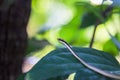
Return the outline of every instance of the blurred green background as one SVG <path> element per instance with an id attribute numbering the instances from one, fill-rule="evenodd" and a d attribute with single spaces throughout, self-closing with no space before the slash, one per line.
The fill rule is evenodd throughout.
<path id="1" fill-rule="evenodd" d="M 28 26 L 28 33 L 29 37 L 27 53 L 27 57 L 32 56 L 33 56 L 39 59 L 46 55 L 49 52 L 54 49 L 63 46 L 56 40 L 59 38 L 61 38 L 68 42 L 69 44 L 73 46 L 84 47 L 89 47 L 95 25 L 97 22 L 97 20 L 103 21 L 102 23 L 98 25 L 95 36 L 94 45 L 93 43 L 93 48 L 107 52 L 108 52 L 114 56 L 118 55 L 119 54 L 119 50 L 118 49 L 112 40 L 112 39 L 108 33 L 107 31 L 108 30 L 111 34 L 114 37 L 118 40 L 120 40 L 120 9 L 119 5 L 120 1 L 118 0 L 72 0 L 32 0 L 32 10 Z M 111 4 L 113 8 L 114 6 L 113 10 L 108 13 L 106 18 L 103 18 L 101 14 L 108 6 L 110 6 Z"/>

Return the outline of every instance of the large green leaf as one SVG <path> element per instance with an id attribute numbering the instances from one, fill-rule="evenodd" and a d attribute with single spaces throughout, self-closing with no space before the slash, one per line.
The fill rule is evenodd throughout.
<path id="1" fill-rule="evenodd" d="M 89 80 L 87 79 L 92 80 L 113 80 L 115 79 L 105 78 L 107 77 L 102 77 L 102 75 L 98 74 L 96 76 L 96 73 L 89 69 L 85 69 L 81 70 L 77 72 L 76 73 L 75 78 L 74 76 L 74 80 Z M 81 75 L 81 73 L 82 73 L 82 74 Z M 86 73 L 87 73 L 87 74 L 86 75 Z M 85 76 L 86 76 L 86 77 L 85 78 Z"/>
<path id="2" fill-rule="evenodd" d="M 61 49 L 57 49 L 51 52 L 46 56 L 41 59 L 27 74 L 26 77 L 28 80 L 45 80 L 50 78 L 54 78 L 55 77 L 68 75 L 75 72 L 82 70 L 86 70 L 87 68 L 82 65 L 69 51 L 68 49 L 64 48 L 59 48 Z M 72 49 L 77 53 L 77 55 L 80 57 L 89 64 L 96 67 L 106 71 L 115 73 L 116 71 L 120 71 L 120 66 L 118 62 L 114 57 L 107 53 L 93 49 L 89 48 L 76 48 L 78 47 Z M 95 75 L 98 76 L 98 73 L 94 73 L 96 74 L 90 74 L 91 76 Z M 106 78 L 103 76 L 101 76 L 101 78 Z M 83 74 L 81 71 L 81 75 Z M 84 76 L 82 77 L 86 77 L 88 76 Z M 88 79 L 89 80 L 89 76 Z M 87 72 L 86 73 L 87 75 Z"/>

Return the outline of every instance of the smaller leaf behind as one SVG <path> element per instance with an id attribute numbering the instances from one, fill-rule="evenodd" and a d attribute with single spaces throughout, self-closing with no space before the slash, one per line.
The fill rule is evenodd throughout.
<path id="1" fill-rule="evenodd" d="M 112 35 L 110 32 L 108 32 L 112 40 L 118 49 L 120 50 L 120 42 L 113 36 Z"/>
<path id="2" fill-rule="evenodd" d="M 117 56 L 119 54 L 119 50 L 118 49 L 112 40 L 111 38 L 110 40 L 106 41 L 103 46 L 103 51 L 104 51 L 114 56 Z"/>
<path id="3" fill-rule="evenodd" d="M 85 28 L 95 24 L 98 18 L 97 19 L 97 15 L 96 17 L 94 13 L 85 13 L 82 18 L 82 22 L 80 28 Z"/>

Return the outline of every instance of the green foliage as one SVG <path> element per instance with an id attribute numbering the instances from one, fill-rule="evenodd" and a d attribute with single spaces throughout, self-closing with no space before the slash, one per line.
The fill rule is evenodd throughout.
<path id="1" fill-rule="evenodd" d="M 103 50 L 110 53 L 110 54 L 115 55 L 113 56 L 119 55 L 120 47 L 120 42 L 115 38 L 117 37 L 112 36 L 111 33 L 108 32 L 109 36 L 110 34 L 111 39 L 107 41 L 104 45 Z"/>
<path id="2" fill-rule="evenodd" d="M 107 79 L 107 78 L 94 72 L 95 71 L 92 71 L 82 65 L 66 48 L 63 48 L 59 49 L 61 48 L 57 49 L 51 52 L 46 56 L 43 58 L 27 73 L 26 78 L 29 80 L 45 80 L 51 78 L 55 78 L 55 77 L 68 75 L 72 73 L 77 72 L 76 75 L 79 75 L 77 73 L 82 74 L 80 75 L 79 76 L 80 78 L 85 79 L 87 76 L 87 79 L 91 80 L 94 79 L 94 80 L 99 78 L 106 79 Z M 106 71 L 109 72 L 115 73 L 118 74 L 120 73 L 116 73 L 116 71 L 120 72 L 120 66 L 117 60 L 112 56 L 107 53 L 93 49 L 87 48 L 73 48 L 73 49 L 77 54 L 80 57 L 89 64 L 96 67 Z M 78 80 L 80 79 L 76 79 L 74 80 Z M 87 74 L 84 73 L 86 72 Z M 79 77 L 77 76 L 75 76 L 77 77 Z"/>
<path id="3" fill-rule="evenodd" d="M 28 42 L 28 46 L 26 52 L 28 54 L 32 52 L 37 51 L 43 48 L 47 45 L 49 44 L 46 40 L 42 40 L 30 39 Z"/>
<path id="4" fill-rule="evenodd" d="M 82 19 L 82 23 L 80 27 L 83 28 L 90 26 L 95 24 L 98 19 L 93 13 L 88 13 L 84 14 Z M 92 17 L 92 21 L 91 19 Z"/>
<path id="5" fill-rule="evenodd" d="M 110 34 L 110 36 L 112 40 L 118 49 L 120 50 L 120 43 L 115 37 Z"/>
<path id="6" fill-rule="evenodd" d="M 36 56 L 41 58 L 41 59 L 28 73 L 27 71 L 25 78 L 28 80 L 64 80 L 68 78 L 72 73 L 75 73 L 74 78 L 74 80 L 116 80 L 104 76 L 99 74 L 88 68 L 87 68 L 80 62 L 69 52 L 67 48 L 59 48 L 62 46 L 58 43 L 57 38 L 61 38 L 65 40 L 72 45 L 77 46 L 79 47 L 73 47 L 73 49 L 79 57 L 89 64 L 95 67 L 113 74 L 120 75 L 120 66 L 118 62 L 115 58 L 115 57 L 119 55 L 120 49 L 120 35 L 115 35 L 120 33 L 119 29 L 120 21 L 120 14 L 119 0 L 113 0 L 112 4 L 107 3 L 106 0 L 102 0 L 104 1 L 100 5 L 96 5 L 91 3 L 90 0 L 50 0 L 52 1 L 46 0 L 32 0 L 32 9 L 31 18 L 28 26 L 29 26 L 28 32 L 30 37 L 29 38 L 27 53 L 33 53 L 33 56 L 36 50 L 39 51 L 37 55 L 41 54 L 42 56 Z M 57 48 L 51 52 L 48 53 L 49 49 L 47 45 Z M 92 47 L 93 48 L 89 48 L 90 43 L 92 43 Z M 108 33 L 105 28 L 107 28 L 109 32 L 109 36 Z M 88 47 L 86 48 L 82 48 L 80 47 Z M 93 38 L 93 33 L 95 36 Z M 97 29 L 95 30 L 95 26 Z M 94 33 L 92 32 L 94 31 L 96 32 Z M 93 40 L 93 44 L 92 42 L 92 38 Z M 92 26 L 94 27 L 89 27 Z M 44 50 L 43 52 L 41 51 Z M 43 57 L 44 54 L 45 56 Z"/>
<path id="7" fill-rule="evenodd" d="M 84 70 L 79 70 L 76 74 L 74 78 L 74 80 L 115 80 L 113 79 L 104 77 L 88 69 L 82 69 Z M 81 73 L 82 73 L 82 74 L 81 75 Z M 87 74 L 86 75 L 86 73 L 87 73 Z M 96 74 L 97 74 L 97 75 L 96 76 Z"/>
<path id="8" fill-rule="evenodd" d="M 104 44 L 103 49 L 104 51 L 109 53 L 115 56 L 118 55 L 119 52 L 112 40 L 109 40 Z"/>

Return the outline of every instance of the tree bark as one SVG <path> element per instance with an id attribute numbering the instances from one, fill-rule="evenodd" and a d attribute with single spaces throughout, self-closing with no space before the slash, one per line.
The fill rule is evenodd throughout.
<path id="1" fill-rule="evenodd" d="M 13 2 L 9 4 L 9 5 L 4 2 L 7 1 L 11 1 L 9 0 L 0 0 L 0 80 L 16 80 L 19 75 L 21 74 L 22 70 L 22 65 L 24 54 L 26 49 L 27 41 L 27 35 L 26 28 L 30 13 L 31 5 L 31 0 L 12 0 Z M 3 6 L 7 6 L 6 8 Z"/>

